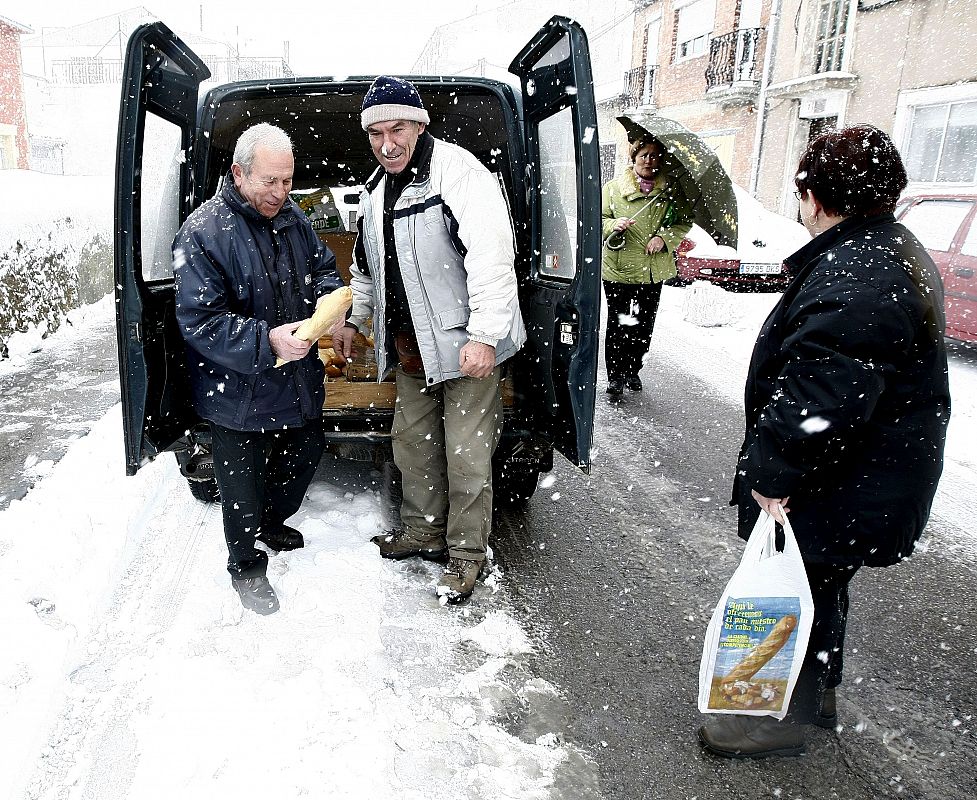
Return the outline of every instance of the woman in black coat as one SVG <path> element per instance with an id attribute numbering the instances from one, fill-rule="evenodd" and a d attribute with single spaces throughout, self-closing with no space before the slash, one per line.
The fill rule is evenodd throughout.
<path id="1" fill-rule="evenodd" d="M 888 136 L 872 126 L 856 126 L 818 136 L 803 155 L 795 179 L 802 221 L 815 238 L 788 259 L 796 275 L 763 325 L 752 356 L 745 392 L 746 434 L 734 483 L 733 502 L 739 506 L 739 535 L 747 539 L 762 508 L 780 520 L 780 509 L 789 514 L 805 563 L 816 609 L 806 658 L 785 719 L 725 714 L 700 729 L 700 739 L 713 753 L 733 758 L 803 753 L 805 725 L 835 726 L 835 687 L 841 682 L 842 652 L 848 606 L 848 583 L 860 566 L 890 566 L 909 556 L 925 525 L 942 468 L 945 433 L 950 411 L 944 332 L 943 287 L 934 263 L 914 236 L 891 215 L 907 178 L 899 155 Z"/>

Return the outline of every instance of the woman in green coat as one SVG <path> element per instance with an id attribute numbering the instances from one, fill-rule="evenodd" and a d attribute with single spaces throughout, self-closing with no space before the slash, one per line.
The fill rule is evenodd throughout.
<path id="1" fill-rule="evenodd" d="M 675 252 L 692 225 L 692 209 L 676 178 L 664 169 L 663 148 L 657 140 L 649 136 L 632 142 L 629 152 L 632 165 L 604 186 L 602 197 L 602 233 L 603 237 L 602 274 L 608 309 L 605 349 L 609 396 L 613 403 L 621 399 L 625 385 L 630 391 L 641 391 L 642 385 L 639 375 L 643 357 L 649 347 L 661 294 L 662 282 L 676 275 Z"/>

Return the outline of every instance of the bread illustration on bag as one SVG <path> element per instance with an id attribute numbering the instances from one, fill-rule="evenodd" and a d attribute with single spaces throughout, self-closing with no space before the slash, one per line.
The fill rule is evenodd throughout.
<path id="1" fill-rule="evenodd" d="M 760 598 L 730 598 L 723 623 L 720 649 L 711 683 L 709 707 L 717 710 L 744 711 L 780 710 L 783 706 L 789 677 L 789 666 L 794 650 L 792 637 L 798 629 L 799 615 L 796 609 L 782 605 L 782 599 Z"/>
<path id="2" fill-rule="evenodd" d="M 730 706 L 747 708 L 776 704 L 783 699 L 783 684 L 778 681 L 764 681 L 756 682 L 750 681 L 784 646 L 797 626 L 797 617 L 793 615 L 786 615 L 776 624 L 763 641 L 752 650 L 721 679 L 719 690 L 723 698 Z"/>
<path id="3" fill-rule="evenodd" d="M 730 670 L 725 677 L 724 684 L 740 680 L 749 680 L 783 648 L 797 624 L 797 617 L 793 615 L 785 615 L 773 628 L 762 642 L 758 645 L 741 661 Z"/>

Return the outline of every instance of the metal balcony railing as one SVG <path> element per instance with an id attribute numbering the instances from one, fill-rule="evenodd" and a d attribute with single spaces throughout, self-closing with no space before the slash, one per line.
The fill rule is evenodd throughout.
<path id="1" fill-rule="evenodd" d="M 655 77 L 657 69 L 656 65 L 633 68 L 625 73 L 623 101 L 625 107 L 632 107 L 650 105 L 654 105 L 654 97 Z"/>
<path id="2" fill-rule="evenodd" d="M 759 84 L 758 58 L 761 38 L 765 28 L 749 28 L 736 31 L 713 38 L 710 44 L 709 63 L 705 73 L 707 89 L 745 83 Z"/>

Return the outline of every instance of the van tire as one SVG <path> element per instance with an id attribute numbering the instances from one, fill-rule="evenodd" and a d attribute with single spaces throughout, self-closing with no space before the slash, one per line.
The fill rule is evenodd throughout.
<path id="1" fill-rule="evenodd" d="M 205 479 L 201 480 L 188 478 L 187 480 L 191 493 L 197 500 L 207 503 L 219 503 L 221 499 L 219 488 L 215 479 Z"/>
<path id="2" fill-rule="evenodd" d="M 495 505 L 504 508 L 524 508 L 536 490 L 541 471 L 538 466 L 514 466 L 507 464 L 494 475 L 493 482 L 493 496 Z"/>

